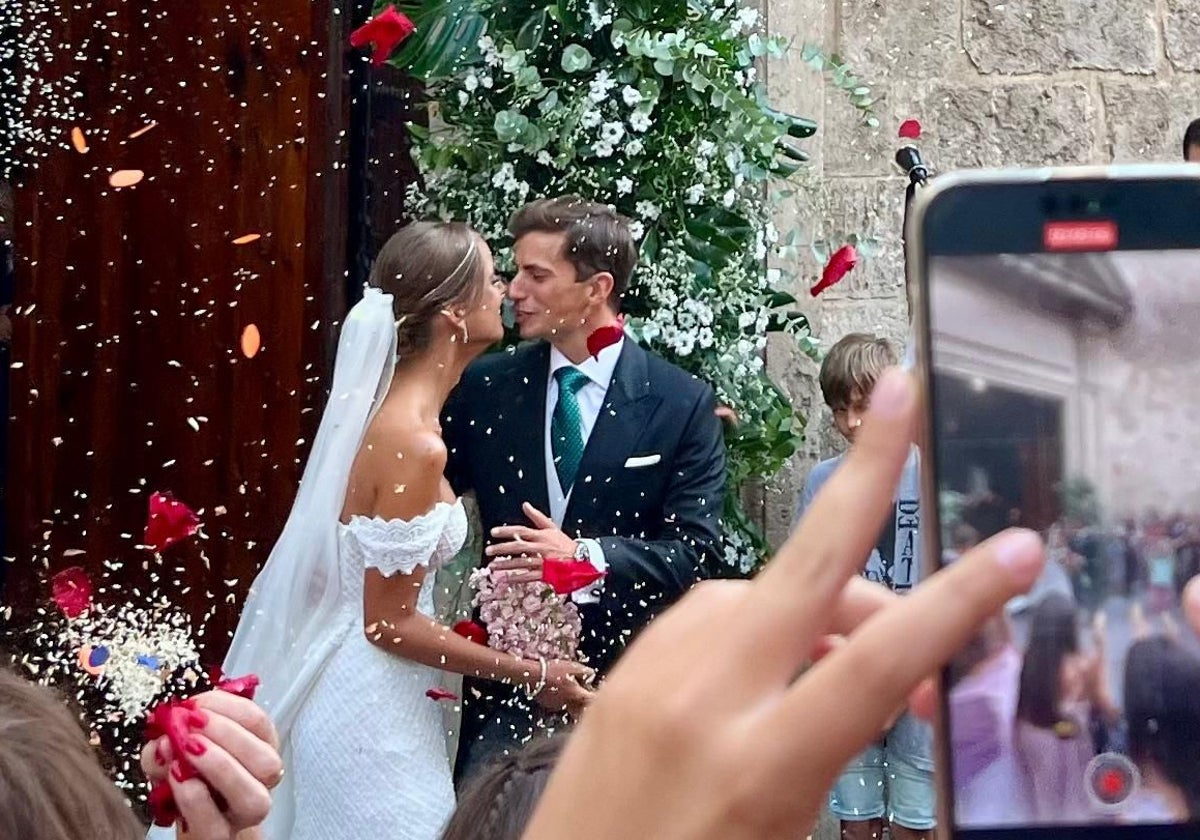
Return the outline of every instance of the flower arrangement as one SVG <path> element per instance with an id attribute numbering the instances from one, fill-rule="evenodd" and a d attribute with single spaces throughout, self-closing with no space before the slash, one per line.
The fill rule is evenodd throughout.
<path id="1" fill-rule="evenodd" d="M 642 258 L 624 306 L 629 336 L 713 384 L 732 422 L 727 428 L 730 491 L 724 516 L 729 561 L 746 569 L 763 559 L 766 544 L 740 505 L 739 489 L 747 479 L 771 476 L 795 452 L 804 422 L 766 373 L 763 359 L 768 333 L 781 331 L 815 359 L 818 346 L 805 315 L 791 309 L 793 277 L 769 264 L 794 258 L 800 233 L 776 229 L 772 207 L 793 193 L 779 182 L 800 170 L 808 155 L 795 143 L 817 131 L 814 122 L 771 109 L 758 76 L 758 62 L 785 54 L 786 41 L 763 34 L 760 13 L 736 0 L 697 0 L 665 5 L 643 0 L 563 0 L 550 4 L 505 0 L 445 0 L 413 9 L 416 31 L 392 60 L 425 83 L 429 99 L 429 126 L 411 125 L 414 155 L 422 179 L 405 196 L 411 214 L 467 220 L 495 245 L 501 265 L 508 260 L 506 221 L 519 206 L 537 196 L 574 193 L 608 203 L 630 218 Z M 805 61 L 845 89 L 871 122 L 869 93 L 842 64 L 806 47 Z"/>
<path id="2" fill-rule="evenodd" d="M 497 572 L 486 567 L 474 570 L 469 579 L 469 585 L 477 591 L 472 604 L 478 607 L 487 635 L 486 642 L 491 648 L 527 659 L 576 659 L 582 627 L 581 617 L 576 605 L 556 592 L 553 586 L 545 582 L 512 583 L 504 572 Z"/>

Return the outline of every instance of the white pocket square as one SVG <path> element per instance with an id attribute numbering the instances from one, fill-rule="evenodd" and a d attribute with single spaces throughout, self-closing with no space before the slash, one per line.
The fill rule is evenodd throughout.
<path id="1" fill-rule="evenodd" d="M 656 454 L 651 455 L 630 457 L 625 463 L 625 468 L 638 468 L 650 466 L 661 462 L 661 454 Z"/>

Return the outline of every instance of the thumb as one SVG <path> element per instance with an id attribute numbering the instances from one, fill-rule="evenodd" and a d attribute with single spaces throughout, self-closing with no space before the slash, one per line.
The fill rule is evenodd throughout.
<path id="1" fill-rule="evenodd" d="M 528 502 L 524 502 L 522 507 L 526 515 L 533 524 L 539 528 L 557 528 L 552 519 Z"/>

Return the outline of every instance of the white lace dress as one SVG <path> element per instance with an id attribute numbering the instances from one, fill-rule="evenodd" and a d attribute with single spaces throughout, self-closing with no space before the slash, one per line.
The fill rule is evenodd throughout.
<path id="1" fill-rule="evenodd" d="M 290 840 L 437 840 L 455 804 L 441 708 L 425 692 L 440 684 L 440 670 L 388 653 L 367 641 L 362 631 L 364 569 L 375 568 L 386 576 L 414 571 L 420 565 L 431 567 L 418 595 L 418 610 L 433 616 L 433 569 L 455 557 L 467 537 L 468 523 L 461 502 L 441 503 L 425 515 L 409 521 L 356 517 L 339 528 L 339 563 L 344 598 L 339 620 L 346 623 L 346 634 L 317 681 L 291 732 L 296 819 Z"/>

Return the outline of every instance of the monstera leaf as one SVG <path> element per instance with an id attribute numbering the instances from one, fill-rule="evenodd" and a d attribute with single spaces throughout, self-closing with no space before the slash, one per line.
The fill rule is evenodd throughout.
<path id="1" fill-rule="evenodd" d="M 455 73 L 461 64 L 472 61 L 478 56 L 478 39 L 486 32 L 487 22 L 478 9 L 474 0 L 420 0 L 420 2 L 396 3 L 398 9 L 406 14 L 416 26 L 416 30 L 389 62 L 416 78 L 425 81 L 448 77 Z M 377 10 L 386 7 L 389 2 L 377 2 Z"/>

